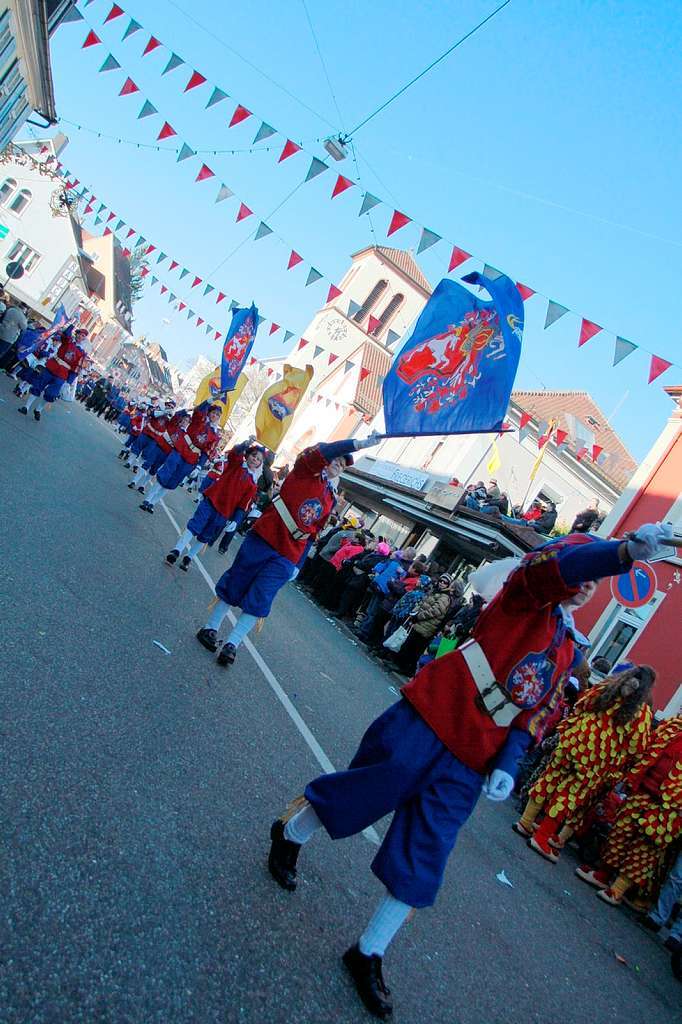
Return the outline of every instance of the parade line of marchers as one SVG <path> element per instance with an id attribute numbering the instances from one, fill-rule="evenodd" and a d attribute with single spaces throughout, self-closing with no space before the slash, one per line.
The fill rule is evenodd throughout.
<path id="1" fill-rule="evenodd" d="M 371 866 L 386 892 L 355 944 L 342 955 L 365 1007 L 381 1019 L 392 1015 L 391 995 L 383 976 L 383 959 L 389 944 L 410 914 L 435 902 L 448 858 L 481 793 L 494 802 L 504 800 L 512 793 L 519 762 L 556 712 L 566 680 L 583 659 L 574 640 L 573 611 L 590 600 L 600 579 L 629 572 L 635 559 L 650 560 L 661 554 L 673 531 L 668 525 L 644 524 L 629 539 L 607 541 L 582 533 L 551 541 L 522 558 L 486 566 L 488 598 L 469 640 L 456 650 L 425 665 L 403 688 L 399 700 L 371 723 L 347 769 L 311 779 L 272 824 L 267 864 L 276 884 L 293 893 L 302 847 L 322 830 L 334 841 L 358 834 L 390 813 L 393 818 Z M 297 576 L 310 549 L 335 509 L 338 479 L 356 451 L 377 443 L 375 436 L 315 444 L 300 453 L 279 492 L 248 533 L 233 563 L 216 583 L 217 604 L 196 637 L 225 666 L 232 664 L 244 639 L 259 619 L 266 618 L 280 589 Z M 656 774 L 659 792 L 667 782 L 679 806 L 682 718 L 668 720 L 648 745 L 650 716 L 641 710 L 655 673 L 646 667 L 629 666 L 590 692 L 581 730 L 564 728 L 560 757 L 531 790 L 528 806 L 516 828 L 551 858 L 589 797 L 594 769 L 612 770 L 623 749 L 623 764 L 641 755 L 636 769 L 644 780 Z M 436 306 L 446 298 L 438 288 L 417 325 L 408 347 L 427 312 L 429 339 L 442 338 L 450 372 L 454 366 L 457 394 L 425 386 L 423 373 L 415 395 L 406 381 L 409 419 L 416 433 L 422 418 L 434 414 L 442 428 L 446 412 L 467 424 L 459 433 L 477 429 L 472 397 L 480 396 L 499 430 L 513 379 L 513 371 L 493 399 L 480 388 L 487 366 L 499 385 L 505 338 L 519 327 L 510 313 L 502 330 L 497 314 L 472 297 L 453 325 L 450 310 L 441 317 Z M 120 428 L 129 434 L 121 456 L 133 458 L 146 475 L 137 486 L 156 478 L 140 509 L 153 514 L 156 503 L 216 454 L 222 405 L 206 401 L 189 412 L 153 402 L 128 404 L 119 417 Z M 202 499 L 166 562 L 186 567 L 203 544 L 212 545 L 224 531 L 233 533 L 253 499 L 266 452 L 251 440 L 230 450 L 204 482 Z M 650 879 L 668 844 L 681 833 L 682 815 L 666 809 L 642 786 L 614 832 L 603 876 L 590 878 L 615 903 L 632 883 Z M 68 329 L 48 342 L 55 348 L 29 382 L 31 396 L 19 411 L 39 417 L 45 402 L 54 402 L 67 382 L 73 384 L 87 354 L 84 334 Z M 221 646 L 217 635 L 231 606 L 241 613 Z M 570 757 L 580 746 L 599 753 L 599 764 Z M 407 378 L 405 348 L 397 360 L 398 373 Z M 534 819 L 544 806 L 545 820 L 534 837 Z M 93 410 L 102 412 L 94 390 L 88 401 Z M 391 417 L 395 425 L 397 394 L 393 391 Z M 507 285 L 485 282 L 492 294 Z M 424 336 L 415 342 L 424 358 Z M 602 715 L 594 736 L 589 728 Z M 643 813 L 648 827 L 638 827 Z"/>

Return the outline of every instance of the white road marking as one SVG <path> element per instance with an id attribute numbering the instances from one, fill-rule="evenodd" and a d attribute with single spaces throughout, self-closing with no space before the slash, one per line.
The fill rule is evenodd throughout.
<path id="1" fill-rule="evenodd" d="M 296 727 L 325 773 L 332 773 L 337 771 L 331 761 L 265 661 L 247 636 L 243 643 L 253 659 L 256 665 Z M 199 559 L 195 558 L 194 563 L 212 592 L 215 593 L 215 583 Z M 361 833 L 374 845 L 380 845 L 380 838 L 374 827 L 370 826 Z M 158 503 L 162 506 L 178 535 L 183 532 L 166 503 L 162 500 Z M 228 617 L 233 625 L 236 621 L 234 614 L 229 610 Z"/>

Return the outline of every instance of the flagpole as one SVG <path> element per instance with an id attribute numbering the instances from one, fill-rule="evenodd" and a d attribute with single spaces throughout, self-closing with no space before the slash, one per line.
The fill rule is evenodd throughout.
<path id="1" fill-rule="evenodd" d="M 480 467 L 487 458 L 498 438 L 502 436 L 500 432 L 493 437 L 493 438 L 479 460 L 473 468 L 462 486 L 466 488 Z"/>

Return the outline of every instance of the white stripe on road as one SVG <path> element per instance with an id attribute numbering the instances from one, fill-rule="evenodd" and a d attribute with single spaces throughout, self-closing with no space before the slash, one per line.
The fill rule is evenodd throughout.
<path id="1" fill-rule="evenodd" d="M 296 727 L 325 773 L 331 773 L 337 770 L 317 740 L 267 664 L 248 637 L 243 642 L 258 668 Z M 199 559 L 195 557 L 194 562 L 212 592 L 215 593 L 215 583 Z M 380 840 L 374 827 L 370 826 L 361 833 L 373 844 L 380 845 Z M 165 502 L 162 499 L 160 503 L 178 535 L 183 532 Z M 228 616 L 233 625 L 237 620 L 230 610 Z"/>

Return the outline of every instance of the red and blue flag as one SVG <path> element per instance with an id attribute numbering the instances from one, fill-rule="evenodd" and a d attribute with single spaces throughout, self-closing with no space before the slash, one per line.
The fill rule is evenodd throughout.
<path id="1" fill-rule="evenodd" d="M 258 326 L 258 311 L 253 303 L 250 309 L 236 307 L 233 311 L 231 324 L 228 330 L 222 351 L 221 375 L 220 386 L 221 393 L 229 392 L 233 390 L 248 358 L 254 343 Z"/>

